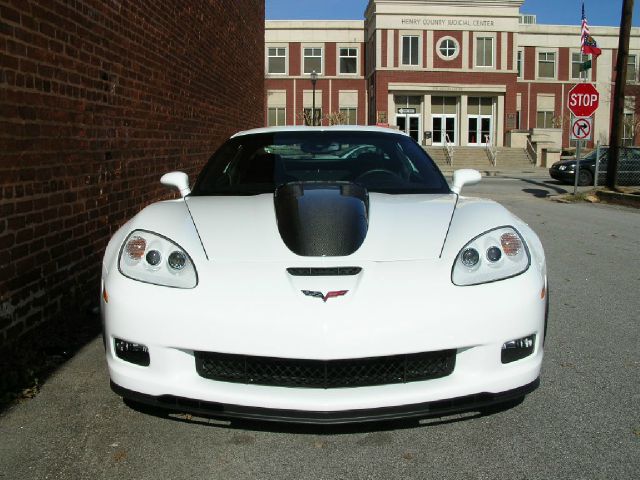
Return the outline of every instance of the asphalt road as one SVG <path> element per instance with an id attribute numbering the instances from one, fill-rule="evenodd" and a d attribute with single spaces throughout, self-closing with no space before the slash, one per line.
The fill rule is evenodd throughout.
<path id="1" fill-rule="evenodd" d="M 564 188 L 531 176 L 523 179 L 493 178 L 463 190 L 463 194 L 489 196 L 503 203 L 532 226 L 542 238 L 548 257 L 551 292 L 551 319 L 541 387 L 517 407 L 488 416 L 465 415 L 415 422 L 377 425 L 364 428 L 314 429 L 212 421 L 198 418 L 166 417 L 133 410 L 110 391 L 100 338 L 93 341 L 51 377 L 37 397 L 9 410 L 0 419 L 0 479 L 106 479 L 116 478 L 155 479 L 396 479 L 637 479 L 640 474 L 640 297 L 640 211 L 620 207 L 585 204 L 557 204 L 546 198 Z"/>

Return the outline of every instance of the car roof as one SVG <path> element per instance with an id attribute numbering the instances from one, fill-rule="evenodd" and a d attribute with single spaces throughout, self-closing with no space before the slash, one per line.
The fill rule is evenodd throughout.
<path id="1" fill-rule="evenodd" d="M 266 133 L 297 132 L 364 132 L 394 134 L 408 136 L 405 132 L 391 128 L 374 126 L 342 125 L 337 125 L 333 126 L 284 126 L 257 128 L 238 132 L 230 138 L 247 135 Z"/>

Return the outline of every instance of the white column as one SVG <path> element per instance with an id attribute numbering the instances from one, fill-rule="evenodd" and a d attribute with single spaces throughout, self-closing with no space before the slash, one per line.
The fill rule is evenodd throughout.
<path id="1" fill-rule="evenodd" d="M 501 32 L 501 70 L 506 71 L 508 68 L 508 46 L 509 48 L 508 41 L 508 32 Z"/>
<path id="2" fill-rule="evenodd" d="M 497 98 L 497 114 L 495 119 L 496 127 L 496 135 L 495 142 L 496 146 L 503 146 L 504 142 L 503 140 L 504 136 L 504 95 L 499 95 Z"/>
<path id="3" fill-rule="evenodd" d="M 460 112 L 458 121 L 460 125 L 458 129 L 460 133 L 459 144 L 461 146 L 468 146 L 468 106 L 468 95 L 462 94 L 459 99 L 460 105 Z"/>
<path id="4" fill-rule="evenodd" d="M 422 126 L 423 131 L 432 131 L 431 112 L 431 95 L 426 93 L 423 97 L 423 106 L 424 104 L 423 113 L 423 128 Z"/>

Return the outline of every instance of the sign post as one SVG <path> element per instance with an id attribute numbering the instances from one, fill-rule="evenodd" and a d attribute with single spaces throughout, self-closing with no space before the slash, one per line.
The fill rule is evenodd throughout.
<path id="1" fill-rule="evenodd" d="M 574 187 L 574 196 L 577 192 L 579 175 L 582 140 L 591 139 L 593 125 L 591 117 L 599 105 L 599 93 L 595 87 L 589 83 L 581 83 L 574 86 L 568 93 L 568 107 L 572 114 L 576 117 L 572 123 L 571 132 L 571 139 L 577 140 L 575 176 Z"/>

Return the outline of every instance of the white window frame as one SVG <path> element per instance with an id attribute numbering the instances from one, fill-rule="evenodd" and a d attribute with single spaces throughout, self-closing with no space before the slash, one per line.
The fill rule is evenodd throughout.
<path id="1" fill-rule="evenodd" d="M 341 113 L 345 110 L 353 110 L 354 114 L 354 123 L 345 123 L 348 125 L 357 125 L 358 123 L 358 111 L 357 107 L 353 106 L 340 106 L 339 108 L 339 112 Z"/>
<path id="2" fill-rule="evenodd" d="M 267 107 L 267 126 L 286 126 L 286 107 L 276 106 L 272 106 L 274 107 Z M 270 124 L 269 121 L 269 114 L 271 110 L 275 110 L 276 112 L 275 119 L 276 117 L 276 123 L 274 124 Z M 281 111 L 279 110 L 283 111 L 284 121 L 282 124 L 278 122 L 278 111 Z"/>
<path id="3" fill-rule="evenodd" d="M 322 125 L 323 118 L 322 117 L 322 106 L 315 106 L 316 127 Z M 310 118 L 310 114 L 314 111 L 312 106 L 303 108 L 304 115 L 303 116 L 303 125 L 310 126 L 307 122 L 307 118 Z M 313 118 L 311 118 L 311 122 L 313 123 Z"/>
<path id="4" fill-rule="evenodd" d="M 538 128 L 545 129 L 554 128 L 553 125 L 555 116 L 555 112 L 554 111 L 544 110 L 540 110 L 536 111 L 536 127 L 534 128 Z M 540 114 L 544 114 L 545 124 L 546 125 L 547 121 L 547 119 L 549 120 L 551 125 L 549 126 L 540 126 L 538 124 L 538 117 Z"/>
<path id="5" fill-rule="evenodd" d="M 266 58 L 265 71 L 267 75 L 272 76 L 284 76 L 288 75 L 288 56 L 289 54 L 288 49 L 288 45 L 267 44 L 266 47 Z M 282 58 L 281 54 L 273 56 L 269 55 L 269 49 L 278 49 L 276 50 L 284 49 L 284 72 L 277 72 L 273 73 L 269 71 L 270 61 L 271 58 Z"/>
<path id="6" fill-rule="evenodd" d="M 491 33 L 479 32 L 474 35 L 474 42 L 473 63 L 475 68 L 490 69 L 496 69 L 496 59 L 497 53 L 496 48 L 497 42 L 495 33 Z M 491 41 L 491 65 L 483 64 L 478 64 L 478 53 L 479 49 L 478 45 L 481 39 L 483 40 L 487 39 Z"/>
<path id="7" fill-rule="evenodd" d="M 630 83 L 637 83 L 638 81 L 638 63 L 639 53 L 637 52 L 629 52 L 629 56 L 628 58 L 634 57 L 634 66 L 633 73 L 634 71 L 633 77 L 630 78 L 629 68 L 630 64 L 629 62 L 627 65 L 627 82 Z"/>
<path id="8" fill-rule="evenodd" d="M 305 71 L 305 58 L 320 58 L 320 71 L 315 70 L 318 76 L 323 75 L 324 69 L 324 45 L 312 44 L 305 44 L 301 46 L 301 66 L 303 75 L 311 75 L 313 69 L 310 71 Z M 304 51 L 308 49 L 319 50 L 321 55 L 315 55 L 316 52 L 312 55 L 307 56 Z"/>
<path id="9" fill-rule="evenodd" d="M 581 53 L 580 49 L 572 49 L 569 53 L 569 74 L 570 80 L 580 80 L 585 79 L 590 82 L 591 78 L 592 68 L 586 72 L 580 72 L 578 77 L 573 77 L 573 67 L 574 63 L 573 56 L 580 53 L 581 57 L 587 57 L 585 61 L 589 60 L 589 56 Z M 582 61 L 578 63 L 584 63 Z M 584 74 L 587 73 L 586 77 Z"/>
<path id="10" fill-rule="evenodd" d="M 336 72 L 338 72 L 338 75 L 353 76 L 360 76 L 360 50 L 359 45 L 341 44 L 336 45 L 337 51 L 337 59 Z M 341 71 L 341 58 L 355 58 L 356 70 L 354 73 L 347 73 Z M 355 50 L 355 57 L 350 55 L 342 56 L 341 51 L 342 49 Z"/>
<path id="11" fill-rule="evenodd" d="M 458 41 L 454 37 L 448 36 L 444 36 L 438 40 L 436 47 L 436 53 L 438 57 L 445 61 L 451 61 L 456 59 L 460 54 L 460 45 Z M 450 41 L 453 43 L 455 50 L 453 54 L 449 56 L 444 55 L 441 51 L 441 48 L 446 41 Z"/>
<path id="12" fill-rule="evenodd" d="M 635 96 L 625 96 L 623 115 L 622 144 L 624 146 L 634 146 L 634 142 L 636 135 L 635 112 L 635 107 L 636 101 Z M 627 120 L 630 115 L 631 122 Z M 630 132 L 631 136 L 627 136 Z"/>
<path id="13" fill-rule="evenodd" d="M 556 80 L 558 73 L 558 57 L 559 59 L 558 49 L 536 49 L 535 56 L 536 54 L 536 79 L 543 80 Z M 554 71 L 552 77 L 540 77 L 540 55 L 544 53 L 545 55 L 552 54 L 554 55 Z"/>
<path id="14" fill-rule="evenodd" d="M 416 68 L 421 66 L 422 47 L 421 44 L 421 35 L 414 32 L 412 33 L 402 33 L 400 36 L 400 65 L 403 67 L 410 67 Z M 416 47 L 417 51 L 417 63 L 404 63 L 404 50 L 405 38 L 417 38 L 417 43 Z M 412 50 L 410 48 L 409 53 L 409 60 L 411 61 Z M 411 44 L 411 42 L 408 43 Z"/>
<path id="15" fill-rule="evenodd" d="M 522 79 L 524 78 L 525 52 L 526 51 L 522 48 L 518 48 L 516 54 L 516 68 L 517 78 Z M 518 70 L 518 66 L 520 67 Z"/>

